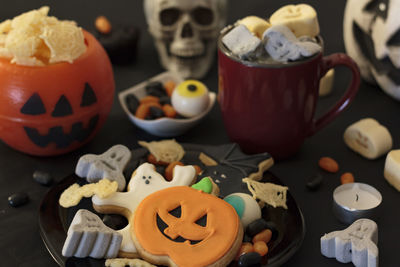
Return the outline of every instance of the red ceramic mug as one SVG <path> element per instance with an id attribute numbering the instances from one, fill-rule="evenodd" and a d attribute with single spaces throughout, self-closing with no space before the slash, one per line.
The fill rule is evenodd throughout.
<path id="1" fill-rule="evenodd" d="M 284 64 L 263 64 L 242 60 L 231 54 L 221 41 L 222 34 L 218 41 L 219 102 L 225 127 L 228 135 L 232 141 L 238 143 L 244 152 L 251 153 L 269 152 L 274 158 L 279 159 L 287 158 L 297 152 L 305 138 L 312 135 L 328 124 L 349 105 L 357 93 L 360 81 L 360 75 L 359 70 L 355 62 L 345 54 L 337 53 L 324 57 L 322 52 L 310 58 L 301 61 Z M 320 118 L 316 119 L 314 117 L 318 97 L 320 79 L 332 68 L 339 65 L 344 65 L 352 71 L 352 79 L 348 88 L 340 100 Z"/>

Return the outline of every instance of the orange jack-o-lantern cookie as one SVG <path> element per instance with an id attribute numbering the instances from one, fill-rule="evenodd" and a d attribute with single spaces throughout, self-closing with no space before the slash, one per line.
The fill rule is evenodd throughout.
<path id="1" fill-rule="evenodd" d="M 233 207 L 226 202 L 214 196 L 186 186 L 179 186 L 160 190 L 146 197 L 138 206 L 131 222 L 131 236 L 141 257 L 154 264 L 174 266 L 224 266 L 233 260 L 240 246 L 243 235 L 243 230 L 239 219 Z"/>

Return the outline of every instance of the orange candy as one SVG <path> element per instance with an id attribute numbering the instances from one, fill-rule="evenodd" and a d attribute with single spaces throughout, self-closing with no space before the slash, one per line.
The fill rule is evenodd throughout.
<path id="1" fill-rule="evenodd" d="M 328 172 L 335 173 L 339 170 L 339 166 L 337 162 L 332 158 L 328 157 L 321 157 L 318 163 L 319 167 L 324 170 Z"/>
<path id="2" fill-rule="evenodd" d="M 171 97 L 172 95 L 172 93 L 176 86 L 176 83 L 174 81 L 170 80 L 168 82 L 167 80 L 164 84 L 164 87 L 166 91 L 168 96 Z"/>
<path id="3" fill-rule="evenodd" d="M 262 256 L 266 255 L 267 254 L 269 249 L 268 248 L 267 244 L 263 241 L 258 241 L 253 244 L 254 251 L 258 253 Z"/>
<path id="4" fill-rule="evenodd" d="M 252 242 L 255 243 L 259 241 L 264 241 L 262 242 L 268 243 L 271 239 L 272 235 L 272 231 L 270 229 L 266 229 L 257 234 L 253 237 Z"/>
<path id="5" fill-rule="evenodd" d="M 164 178 L 168 181 L 171 181 L 173 177 L 173 170 L 176 165 L 184 166 L 184 164 L 183 163 L 179 161 L 175 161 L 175 162 L 170 163 L 165 170 Z"/>
<path id="6" fill-rule="evenodd" d="M 166 117 L 171 118 L 175 118 L 177 115 L 177 113 L 175 109 L 169 104 L 164 104 L 162 107 L 162 109 Z"/>
<path id="7" fill-rule="evenodd" d="M 159 103 L 159 98 L 155 96 L 149 95 L 146 96 L 141 99 L 140 98 L 140 103 Z"/>
<path id="8" fill-rule="evenodd" d="M 111 32 L 112 28 L 111 24 L 108 19 L 104 16 L 100 16 L 96 18 L 95 22 L 95 26 L 98 31 L 103 34 L 109 34 Z"/>
<path id="9" fill-rule="evenodd" d="M 147 161 L 152 164 L 156 165 L 160 165 L 167 166 L 169 163 L 161 161 L 157 161 L 157 160 L 153 154 L 149 154 L 147 157 Z"/>
<path id="10" fill-rule="evenodd" d="M 197 175 L 201 174 L 203 170 L 202 170 L 200 166 L 196 165 L 193 165 L 193 166 L 195 169 Z"/>
<path id="11" fill-rule="evenodd" d="M 155 106 L 161 108 L 161 105 L 158 103 L 152 102 L 148 102 L 150 103 L 141 103 L 138 107 L 135 113 L 135 116 L 140 119 L 145 119 L 147 115 L 148 115 L 150 111 L 150 107 Z"/>
<path id="12" fill-rule="evenodd" d="M 238 261 L 240 256 L 247 253 L 252 252 L 254 252 L 253 244 L 252 244 L 248 242 L 243 242 L 241 246 L 235 259 L 237 260 L 235 261 Z"/>
<path id="13" fill-rule="evenodd" d="M 341 177 L 341 184 L 352 183 L 354 183 L 355 180 L 353 174 L 349 172 L 345 172 L 347 173 L 343 173 Z"/>

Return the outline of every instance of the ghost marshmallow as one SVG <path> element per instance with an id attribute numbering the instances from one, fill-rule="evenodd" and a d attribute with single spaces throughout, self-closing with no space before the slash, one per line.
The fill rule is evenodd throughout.
<path id="1" fill-rule="evenodd" d="M 351 125 L 345 130 L 344 135 L 344 140 L 347 146 L 354 151 L 369 159 L 375 159 L 381 156 L 389 151 L 392 147 L 392 138 L 387 128 L 381 125 L 374 119 L 370 118 L 366 118 L 359 121 Z"/>
<path id="2" fill-rule="evenodd" d="M 209 103 L 209 96 L 207 87 L 199 81 L 195 80 L 186 80 L 178 85 L 173 92 L 171 97 L 171 101 L 172 105 L 179 114 L 186 117 L 192 117 L 198 115 L 204 111 L 207 107 Z"/>
<path id="3" fill-rule="evenodd" d="M 272 26 L 264 32 L 263 37 L 263 41 L 265 49 L 268 53 L 273 59 L 281 62 L 285 62 L 298 60 L 304 57 L 309 57 L 320 52 L 321 50 L 321 46 L 313 42 L 309 41 L 299 41 L 293 33 L 288 27 L 281 25 L 275 25 L 277 26 Z"/>

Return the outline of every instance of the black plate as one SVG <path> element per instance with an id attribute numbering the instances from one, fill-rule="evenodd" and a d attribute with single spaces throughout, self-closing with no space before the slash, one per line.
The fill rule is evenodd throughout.
<path id="1" fill-rule="evenodd" d="M 104 260 L 97 260 L 89 258 L 80 259 L 72 257 L 67 259 L 61 255 L 62 248 L 67 235 L 68 228 L 75 214 L 78 209 L 84 208 L 96 213 L 91 206 L 91 199 L 85 199 L 77 206 L 72 208 L 66 209 L 59 206 L 58 199 L 62 192 L 72 184 L 76 182 L 83 184 L 84 180 L 73 174 L 65 178 L 51 189 L 45 196 L 41 204 L 39 213 L 39 223 L 41 236 L 49 252 L 56 262 L 61 266 L 92 266 L 90 267 L 104 266 Z M 202 167 L 203 171 L 202 177 L 209 176 L 219 183 L 220 191 L 220 196 L 225 196 L 231 193 L 240 192 L 250 193 L 247 189 L 247 185 L 241 182 L 245 172 L 248 174 L 255 171 L 255 167 L 248 163 L 258 156 L 245 156 L 235 144 L 230 144 L 218 146 L 208 146 L 192 144 L 182 144 L 186 152 L 182 161 L 186 164 L 196 164 Z M 262 209 L 262 214 L 263 218 L 276 224 L 279 234 L 278 239 L 269 243 L 269 251 L 263 262 L 263 266 L 280 266 L 290 258 L 300 247 L 305 235 L 305 225 L 303 216 L 293 197 L 290 195 L 290 187 L 287 196 L 287 203 L 288 209 L 278 208 L 274 208 L 267 205 Z M 125 171 L 125 177 L 129 177 L 133 170 L 142 163 L 146 161 L 147 150 L 143 148 L 132 150 L 132 158 Z M 201 151 L 217 161 L 220 165 L 206 167 L 199 161 L 198 156 Z M 262 181 L 282 185 L 281 181 L 269 171 L 264 173 Z"/>

